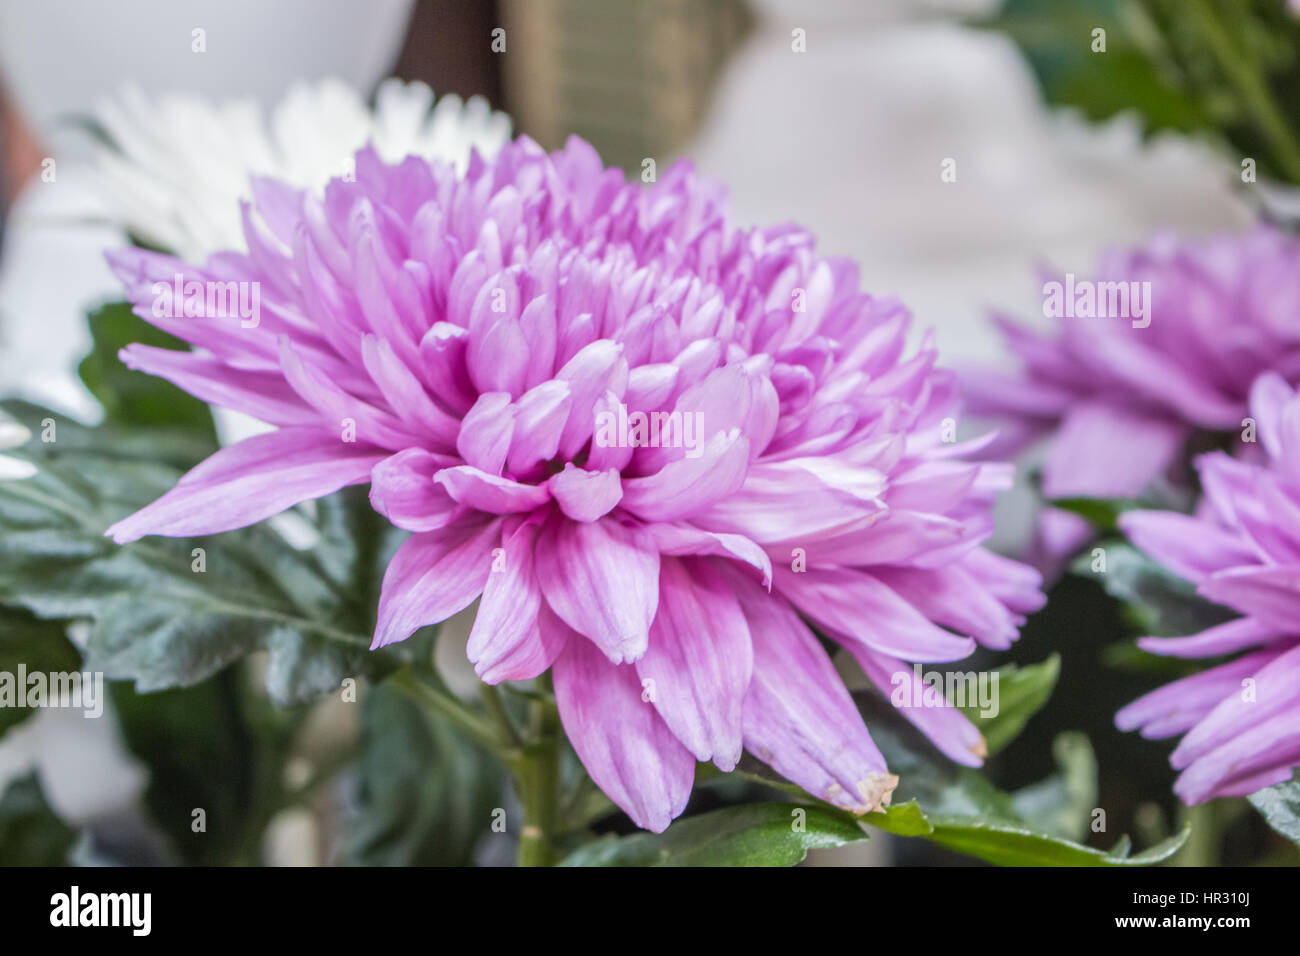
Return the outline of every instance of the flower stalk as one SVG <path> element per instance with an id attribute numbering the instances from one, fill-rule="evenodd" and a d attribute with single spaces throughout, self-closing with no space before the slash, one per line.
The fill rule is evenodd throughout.
<path id="1" fill-rule="evenodd" d="M 524 821 L 519 843 L 517 861 L 519 866 L 551 866 L 558 860 L 554 841 L 559 829 L 560 817 L 560 749 L 558 717 L 554 709 L 546 702 L 533 702 L 529 739 L 523 751 L 512 765 L 518 793 L 524 812 Z"/>
<path id="2" fill-rule="evenodd" d="M 560 725 L 553 699 L 546 686 L 530 700 L 527 730 L 520 731 L 496 688 L 485 685 L 481 694 L 486 713 L 481 713 L 431 682 L 419 679 L 411 669 L 402 669 L 388 678 L 430 714 L 447 720 L 499 759 L 511 772 L 524 814 L 517 857 L 520 866 L 550 866 L 559 859 L 555 841 L 561 830 Z"/>

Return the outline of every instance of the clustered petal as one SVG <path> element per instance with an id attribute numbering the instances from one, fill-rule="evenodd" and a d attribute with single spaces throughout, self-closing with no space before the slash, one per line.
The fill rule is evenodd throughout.
<path id="1" fill-rule="evenodd" d="M 1300 328 L 1293 319 L 1300 309 L 1300 240 L 1265 225 L 1245 233 L 1186 241 L 1163 235 L 1140 247 L 1115 250 L 1104 257 L 1096 273 L 1065 288 L 1093 296 L 1090 315 L 1079 315 L 1068 301 L 1069 317 L 1058 317 L 1059 331 L 1044 335 L 999 314 L 995 319 L 1006 345 L 1022 366 L 1017 373 L 973 371 L 962 376 L 970 412 L 997 419 L 1003 437 L 990 452 L 1006 456 L 1046 438 L 1041 488 L 1046 498 L 1136 498 L 1155 478 L 1177 477 L 1189 458 L 1189 443 L 1198 432 L 1227 433 L 1241 429 L 1252 382 L 1262 373 L 1273 370 L 1293 384 L 1300 383 Z M 1090 535 L 1086 521 L 1076 515 L 1049 509 L 1040 523 L 1040 558 L 1048 566 L 1080 546 Z M 1143 295 L 1140 283 L 1150 283 L 1141 318 L 1104 314 L 1106 304 L 1129 302 L 1129 290 Z M 1043 289 L 1060 291 L 1062 276 L 1051 276 Z"/>
<path id="2" fill-rule="evenodd" d="M 846 647 L 887 694 L 911 661 L 953 661 L 980 645 L 1004 649 L 1043 599 L 1035 571 L 987 552 L 993 497 L 1011 482 L 1009 467 L 965 460 L 979 445 L 951 441 L 959 401 L 954 375 L 939 369 L 929 336 L 907 353 L 908 314 L 897 302 L 864 294 L 850 262 L 816 256 L 812 236 L 794 225 L 742 230 L 730 221 L 722 189 L 678 163 L 650 187 L 628 183 L 580 139 L 551 155 L 523 137 L 487 161 L 475 154 L 465 170 L 415 157 L 388 165 L 370 148 L 357 154 L 355 180 L 333 180 L 323 193 L 260 180 L 243 218 L 247 251 L 219 252 L 200 267 L 140 249 L 109 257 L 142 317 L 193 345 L 191 354 L 127 347 L 122 359 L 212 401 L 253 413 L 278 429 L 219 451 L 162 498 L 109 530 L 122 543 L 147 534 L 203 534 L 238 527 L 344 486 L 369 481 L 374 508 L 410 534 L 384 575 L 374 646 L 390 645 L 479 601 L 467 652 L 483 681 L 525 680 L 551 670 L 562 725 L 593 780 L 641 826 L 660 831 L 686 806 L 697 760 L 733 769 L 745 748 L 818 796 L 861 813 L 881 807 L 896 783 L 811 625 Z M 257 323 L 155 307 L 176 286 L 257 283 L 262 308 Z M 953 759 L 978 765 L 984 741 L 959 710 L 942 700 L 904 712 Z"/>
<path id="3" fill-rule="evenodd" d="M 1165 686 L 1128 705 L 1115 719 L 1122 730 L 1140 729 L 1145 737 L 1160 738 L 1183 735 L 1170 760 L 1180 774 L 1174 789 L 1188 805 L 1215 797 L 1244 795 L 1288 779 L 1300 762 L 1300 398 L 1277 373 L 1266 373 L 1255 382 L 1249 404 L 1267 460 L 1246 462 L 1215 451 L 1197 461 L 1205 498 L 1195 516 L 1163 511 L 1133 511 L 1121 516 L 1120 526 L 1141 549 L 1195 585 L 1199 594 L 1242 615 L 1188 637 L 1142 638 L 1139 646 L 1154 654 L 1198 660 L 1237 654 L 1230 660 Z"/>

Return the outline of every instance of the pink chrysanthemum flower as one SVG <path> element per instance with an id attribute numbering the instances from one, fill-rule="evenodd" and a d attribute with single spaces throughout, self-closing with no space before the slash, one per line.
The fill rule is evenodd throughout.
<path id="1" fill-rule="evenodd" d="M 1151 653 L 1192 659 L 1236 655 L 1235 659 L 1172 683 L 1134 702 L 1117 714 L 1117 726 L 1154 738 L 1184 735 L 1170 760 L 1181 773 L 1174 789 L 1188 805 L 1215 797 L 1246 795 L 1289 778 L 1300 762 L 1300 398 L 1279 375 L 1262 375 L 1252 389 L 1250 408 L 1268 461 L 1248 464 L 1218 451 L 1201 457 L 1197 464 L 1206 495 L 1196 516 L 1160 511 L 1133 511 L 1121 516 L 1120 525 L 1139 548 L 1196 585 L 1199 594 L 1244 615 L 1186 638 L 1141 638 L 1139 645 Z"/>
<path id="2" fill-rule="evenodd" d="M 1008 457 L 1037 440 L 1047 438 L 1041 488 L 1046 499 L 1135 497 L 1174 466 L 1187 466 L 1187 442 L 1198 432 L 1226 433 L 1240 429 L 1251 384 L 1262 371 L 1277 371 L 1294 383 L 1300 376 L 1300 241 L 1264 226 L 1248 233 L 1187 242 L 1165 236 L 1136 249 L 1116 250 L 1105 257 L 1096 273 L 1061 289 L 1063 301 L 1052 301 L 1048 283 L 1066 283 L 1063 275 L 1048 276 L 1044 286 L 1045 304 L 1072 308 L 1077 303 L 1095 314 L 1059 318 L 1060 331 L 1050 335 L 1034 332 L 1001 315 L 995 318 L 1008 347 L 1023 364 L 1020 374 L 974 373 L 962 375 L 969 412 L 997 419 L 1004 437 L 991 451 Z M 1089 536 L 1087 522 L 1075 515 L 1053 509 L 1040 524 L 1041 558 L 1049 564 L 1079 547 Z M 1117 303 L 1135 312 L 1127 290 L 1106 284 L 1150 283 L 1150 299 L 1140 303 L 1146 315 L 1111 316 L 1106 310 Z"/>
<path id="3" fill-rule="evenodd" d="M 358 154 L 355 182 L 332 181 L 322 197 L 260 180 L 245 218 L 248 253 L 218 253 L 201 269 L 141 250 L 110 257 L 143 318 L 195 345 L 193 353 L 130 346 L 122 359 L 212 402 L 252 414 L 279 429 L 223 449 L 185 476 L 172 492 L 109 530 L 120 543 L 148 534 L 205 534 L 240 527 L 349 484 L 370 482 L 373 507 L 411 535 L 384 577 L 373 646 L 390 645 L 481 600 L 467 650 L 483 681 L 523 680 L 551 671 L 563 727 L 594 781 L 641 826 L 660 831 L 687 805 L 697 759 L 731 770 L 747 749 L 814 794 L 861 813 L 881 807 L 896 784 L 807 619 L 844 645 L 887 692 L 907 662 L 963 659 L 977 642 L 1004 649 L 1041 598 L 1035 572 L 981 549 L 991 529 L 991 497 L 1009 481 L 1009 467 L 962 462 L 965 447 L 945 442 L 956 403 L 954 376 L 935 370 L 931 343 L 905 359 L 906 311 L 862 293 L 849 262 L 816 258 L 810 234 L 791 226 L 743 231 L 729 223 L 721 191 L 679 164 L 650 188 L 627 183 L 581 140 L 550 156 L 524 137 L 459 177 L 451 167 L 414 158 L 386 166 L 369 149 Z M 261 320 L 169 317 L 153 305 L 183 281 L 258 284 Z M 977 765 L 984 748 L 979 732 L 953 707 L 906 711 L 952 759 Z"/>

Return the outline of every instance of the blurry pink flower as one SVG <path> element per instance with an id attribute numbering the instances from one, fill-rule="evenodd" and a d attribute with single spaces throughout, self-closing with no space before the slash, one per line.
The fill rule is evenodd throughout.
<path id="1" fill-rule="evenodd" d="M 1041 487 L 1046 499 L 1136 497 L 1155 479 L 1187 461 L 1187 443 L 1199 431 L 1221 433 L 1241 430 L 1251 384 L 1259 373 L 1273 369 L 1294 383 L 1300 376 L 1300 240 L 1262 226 L 1248 233 L 1187 242 L 1164 236 L 1136 249 L 1118 250 L 1105 257 L 1090 282 L 1151 283 L 1144 328 L 1124 316 L 1076 316 L 1059 319 L 1060 331 L 1051 335 L 1036 333 L 1002 316 L 995 318 L 1008 347 L 1024 367 L 1018 374 L 972 373 L 962 375 L 970 412 L 996 419 L 1004 437 L 990 451 L 1008 456 L 1043 438 L 1047 444 Z M 1040 525 L 1045 561 L 1067 556 L 1090 537 L 1085 520 L 1072 514 L 1052 510 Z"/>
<path id="2" fill-rule="evenodd" d="M 1288 779 L 1300 762 L 1300 399 L 1280 376 L 1268 373 L 1255 382 L 1250 405 L 1268 461 L 1256 464 L 1239 461 L 1217 451 L 1197 461 L 1206 496 L 1197 516 L 1161 511 L 1133 511 L 1121 516 L 1120 525 L 1138 547 L 1196 586 L 1199 594 L 1244 615 L 1186 638 L 1141 638 L 1139 646 L 1152 653 L 1181 658 L 1212 658 L 1239 653 L 1234 659 L 1172 683 L 1132 703 L 1116 716 L 1118 726 L 1154 738 L 1184 735 L 1170 760 L 1181 772 L 1174 790 L 1189 805 L 1215 797 L 1244 795 Z"/>
<path id="3" fill-rule="evenodd" d="M 349 484 L 370 482 L 373 507 L 413 535 L 393 558 L 383 581 L 374 646 L 397 642 L 481 600 L 467 651 L 483 681 L 524 680 L 550 670 L 567 736 L 596 783 L 641 826 L 660 831 L 686 807 L 697 759 L 732 770 L 745 748 L 815 795 L 860 813 L 886 804 L 896 782 L 807 620 L 846 647 L 887 695 L 908 661 L 956 661 L 980 644 L 1005 649 L 1042 598 L 1034 571 L 986 552 L 993 495 L 1011 481 L 1008 466 L 963 462 L 968 447 L 944 442 L 957 401 L 954 376 L 936 369 L 931 341 L 904 358 L 908 313 L 896 303 L 862 294 L 851 263 L 815 256 L 812 236 L 793 226 L 740 231 L 728 221 L 722 191 L 679 164 L 650 187 L 627 183 L 579 139 L 551 156 L 523 137 L 491 160 L 472 159 L 466 174 L 413 157 L 390 167 L 368 149 L 357 156 L 355 182 L 332 181 L 322 197 L 267 180 L 254 183 L 256 212 L 245 210 L 247 252 L 218 253 L 202 269 L 142 250 L 110 256 L 141 316 L 198 347 L 193 354 L 132 345 L 121 354 L 130 366 L 163 376 L 203 399 L 248 413 L 280 428 L 216 452 L 161 499 L 109 529 L 120 543 L 148 534 L 209 534 L 249 524 Z M 182 272 L 187 283 L 260 282 L 261 321 L 156 316 L 154 295 Z M 904 711 L 951 758 L 975 766 L 984 752 L 982 736 L 954 706 Z M 677 430 L 639 435 L 635 420 L 673 414 Z"/>

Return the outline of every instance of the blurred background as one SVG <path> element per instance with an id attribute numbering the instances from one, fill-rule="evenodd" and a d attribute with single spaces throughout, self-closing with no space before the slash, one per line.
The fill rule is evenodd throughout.
<path id="1" fill-rule="evenodd" d="M 512 115 L 516 129 L 553 148 L 575 132 L 635 178 L 648 157 L 660 166 L 682 156 L 727 182 L 741 223 L 795 220 L 817 233 L 825 253 L 845 254 L 860 262 L 865 289 L 899 296 L 915 313 L 916 328 L 934 328 L 946 365 L 1001 359 L 986 319 L 991 306 L 1041 318 L 1038 266 L 1086 270 L 1101 249 L 1167 228 L 1189 235 L 1239 227 L 1252 219 L 1234 161 L 1192 138 L 1143 135 L 1139 119 L 1122 111 L 1098 124 L 1045 105 L 1029 64 L 1007 34 L 976 25 L 1000 7 L 996 0 L 641 0 L 369 0 L 197 0 L 183 5 L 163 0 L 12 0 L 0 6 L 0 391 L 23 393 L 85 418 L 98 412 L 73 370 L 89 348 L 85 311 L 118 296 L 101 251 L 127 238 L 109 224 L 84 168 L 90 142 L 81 122 L 107 94 L 130 83 L 153 95 L 181 90 L 219 99 L 252 98 L 269 110 L 295 81 L 337 76 L 368 96 L 386 75 L 427 82 L 439 94 L 479 95 Z M 1115 610 L 1093 600 L 1086 582 L 1066 581 L 1066 594 L 1033 622 L 1012 656 L 1026 662 L 1062 653 L 1064 678 L 1052 703 L 991 769 L 1004 786 L 1022 786 L 1052 769 L 1051 740 L 1059 730 L 1086 730 L 1101 755 L 1099 803 L 1115 818 L 1106 845 L 1124 828 L 1153 838 L 1174 825 L 1165 747 L 1112 731 L 1113 711 L 1151 685 L 1137 675 L 1119 676 L 1101 666 L 1101 649 L 1124 632 Z M 110 720 L 86 721 L 73 712 L 49 711 L 0 740 L 0 782 L 36 768 L 55 811 L 77 825 L 112 820 L 126 834 L 147 781 Z M 296 816 L 271 829 L 266 853 L 272 862 L 320 862 L 332 855 L 318 820 Z M 875 839 L 852 849 L 858 861 L 923 862 Z M 351 732 L 346 714 L 321 713 L 310 726 L 324 743 Z M 1015 499 L 1003 507 L 1008 543 L 1026 532 L 1030 510 Z M 195 26 L 206 30 L 206 52 L 190 48 Z M 40 175 L 50 158 L 58 165 L 53 182 Z M 504 50 L 492 48 L 497 29 L 504 29 Z"/>

